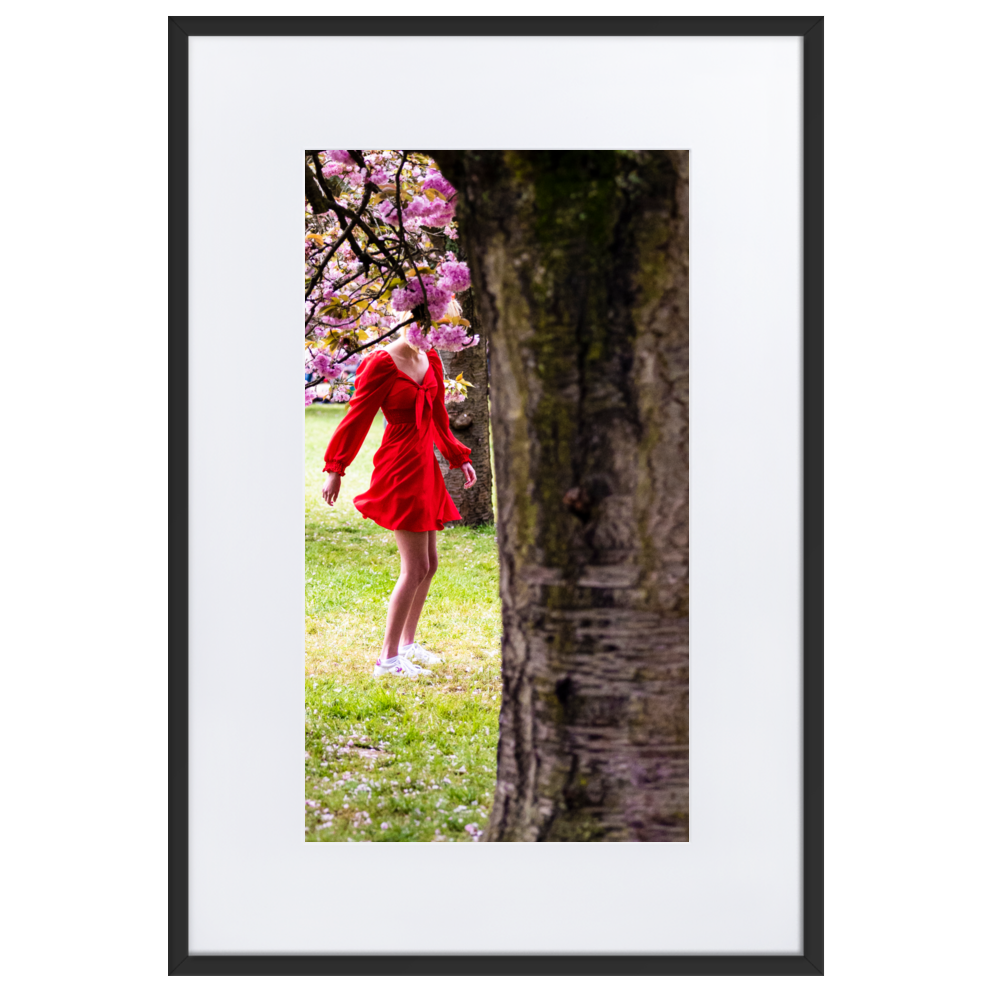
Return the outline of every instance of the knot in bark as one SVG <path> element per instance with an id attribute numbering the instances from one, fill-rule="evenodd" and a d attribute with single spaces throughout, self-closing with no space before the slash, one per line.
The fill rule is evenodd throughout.
<path id="1" fill-rule="evenodd" d="M 583 519 L 589 518 L 593 503 L 591 498 L 587 492 L 581 487 L 577 486 L 572 488 L 565 493 L 562 499 L 562 503 L 574 514 Z"/>
<path id="2" fill-rule="evenodd" d="M 555 683 L 555 693 L 559 702 L 565 707 L 568 703 L 572 694 L 573 685 L 572 680 L 569 676 L 565 676 Z"/>

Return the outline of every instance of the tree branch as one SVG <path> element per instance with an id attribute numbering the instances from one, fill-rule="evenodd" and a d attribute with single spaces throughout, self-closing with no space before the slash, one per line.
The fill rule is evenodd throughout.
<path id="1" fill-rule="evenodd" d="M 336 359 L 335 363 L 339 364 L 348 358 L 364 351 L 391 336 L 403 327 L 409 324 L 411 320 L 407 319 L 398 324 L 384 334 L 366 343 Z M 322 378 L 306 384 L 307 388 L 326 380 Z"/>
<path id="2" fill-rule="evenodd" d="M 315 171 L 315 175 L 324 195 L 328 201 L 332 201 L 334 196 L 326 182 L 326 178 L 322 175 L 322 169 L 318 157 L 318 151 L 310 151 L 310 155 L 314 165 Z"/>
<path id="3" fill-rule="evenodd" d="M 320 215 L 324 214 L 330 210 L 330 206 L 322 190 L 317 182 L 315 175 L 310 168 L 308 164 L 305 164 L 305 196 L 311 207 L 314 214 Z"/>
<path id="4" fill-rule="evenodd" d="M 342 211 L 346 217 L 356 219 L 357 225 L 377 247 L 383 255 L 386 261 L 386 266 L 390 267 L 398 276 L 405 279 L 405 272 L 397 259 L 387 248 L 379 236 L 374 233 L 360 216 L 334 201 L 334 211 Z"/>
<path id="5" fill-rule="evenodd" d="M 344 355 L 341 361 L 367 349 L 382 341 L 407 325 L 412 321 L 410 319 L 406 319 L 382 335 L 372 340 L 367 342 L 354 350 Z"/>
<path id="6" fill-rule="evenodd" d="M 331 247 L 325 258 L 317 269 L 310 282 L 305 294 L 305 299 L 308 300 L 315 287 L 332 257 L 336 251 L 349 236 L 350 230 L 354 224 L 353 222 L 350 227 L 344 231 L 340 237 Z M 345 281 L 335 286 L 331 291 L 336 291 L 334 290 L 349 282 Z M 364 268 L 352 277 L 355 277 L 364 272 Z"/>
<path id="7" fill-rule="evenodd" d="M 366 183 L 361 204 L 350 225 L 346 224 L 338 211 L 337 215 L 344 232 L 327 254 L 319 269 L 314 275 L 304 297 L 308 299 L 334 253 L 346 239 L 350 241 L 351 248 L 363 263 L 368 264 L 372 263 L 371 257 L 361 251 L 351 234 L 354 227 L 360 220 L 361 213 L 366 209 L 374 186 Z M 338 203 L 331 197 L 335 212 Z M 318 168 L 318 159 L 314 156 L 313 158 Z M 307 165 L 306 172 L 310 173 Z M 324 184 L 324 190 L 328 190 Z"/>
<path id="8" fill-rule="evenodd" d="M 400 177 L 407 158 L 407 151 L 403 149 L 400 164 L 395 176 L 396 204 L 400 244 L 407 258 L 413 267 L 422 292 L 428 321 L 431 321 L 429 306 L 426 290 L 421 276 L 405 239 L 405 233 L 401 200 Z"/>

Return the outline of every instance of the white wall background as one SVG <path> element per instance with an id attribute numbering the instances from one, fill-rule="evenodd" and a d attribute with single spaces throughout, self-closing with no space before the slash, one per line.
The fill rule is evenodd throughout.
<path id="1" fill-rule="evenodd" d="M 754 39 L 433 39 L 426 43 L 439 52 L 451 48 L 471 83 L 450 95 L 445 115 L 320 115 L 300 97 L 303 67 L 337 66 L 346 44 L 340 39 L 194 37 L 190 43 L 191 287 L 191 947 L 193 952 L 510 952 L 798 953 L 801 949 L 800 642 L 801 40 L 794 38 Z M 379 846 L 377 856 L 354 844 L 305 845 L 301 834 L 303 609 L 301 341 L 301 149 L 326 147 L 690 149 L 691 153 L 691 796 L 691 839 L 689 844 L 523 845 Z M 219 169 L 236 152 L 254 167 L 227 177 L 225 200 L 253 209 L 231 234 L 241 266 L 220 269 Z M 238 329 L 241 379 L 255 394 L 239 412 L 235 441 L 233 399 L 218 388 L 219 337 Z M 386 36 L 357 42 L 389 67 L 412 58 L 413 40 Z M 412 924 L 404 942 L 371 939 L 398 897 Z M 454 920 L 471 884 L 498 888 L 472 921 Z M 258 472 L 251 490 L 233 490 L 233 461 L 246 457 Z M 370 98 L 376 107 L 393 106 L 393 76 L 378 75 Z M 547 903 L 525 908 L 522 892 Z"/>

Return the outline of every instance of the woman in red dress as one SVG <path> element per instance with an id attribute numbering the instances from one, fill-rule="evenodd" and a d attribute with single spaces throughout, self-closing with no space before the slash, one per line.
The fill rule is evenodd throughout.
<path id="1" fill-rule="evenodd" d="M 388 421 L 381 444 L 374 457 L 374 469 L 369 489 L 353 499 L 362 515 L 394 533 L 401 559 L 401 571 L 390 599 L 384 643 L 374 669 L 375 676 L 390 674 L 412 677 L 429 672 L 425 667 L 443 661 L 414 640 L 417 624 L 437 565 L 436 534 L 447 522 L 461 518 L 447 491 L 432 448 L 435 444 L 452 467 L 463 469 L 466 490 L 476 482 L 476 473 L 468 460 L 471 451 L 452 436 L 444 400 L 443 364 L 435 351 L 416 350 L 402 336 L 394 343 L 367 356 L 357 368 L 354 395 L 325 452 L 325 471 L 329 474 L 322 492 L 327 503 L 333 505 L 339 494 L 342 477 L 359 450 L 380 408 Z"/>

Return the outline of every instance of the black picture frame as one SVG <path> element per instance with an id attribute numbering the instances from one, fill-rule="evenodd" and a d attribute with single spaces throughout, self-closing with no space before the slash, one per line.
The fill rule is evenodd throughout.
<path id="1" fill-rule="evenodd" d="M 823 266 L 824 35 L 822 17 L 454 17 L 438 20 L 414 17 L 389 18 L 206 16 L 169 18 L 169 363 L 173 374 L 169 425 L 170 575 L 169 746 L 168 971 L 170 975 L 504 975 L 823 975 Z M 192 36 L 347 36 L 372 34 L 381 19 L 397 35 L 510 36 L 793 36 L 803 37 L 803 191 L 802 494 L 803 498 L 802 743 L 802 885 L 803 951 L 801 955 L 742 954 L 738 955 L 190 955 L 188 944 L 188 485 L 188 39 Z"/>

